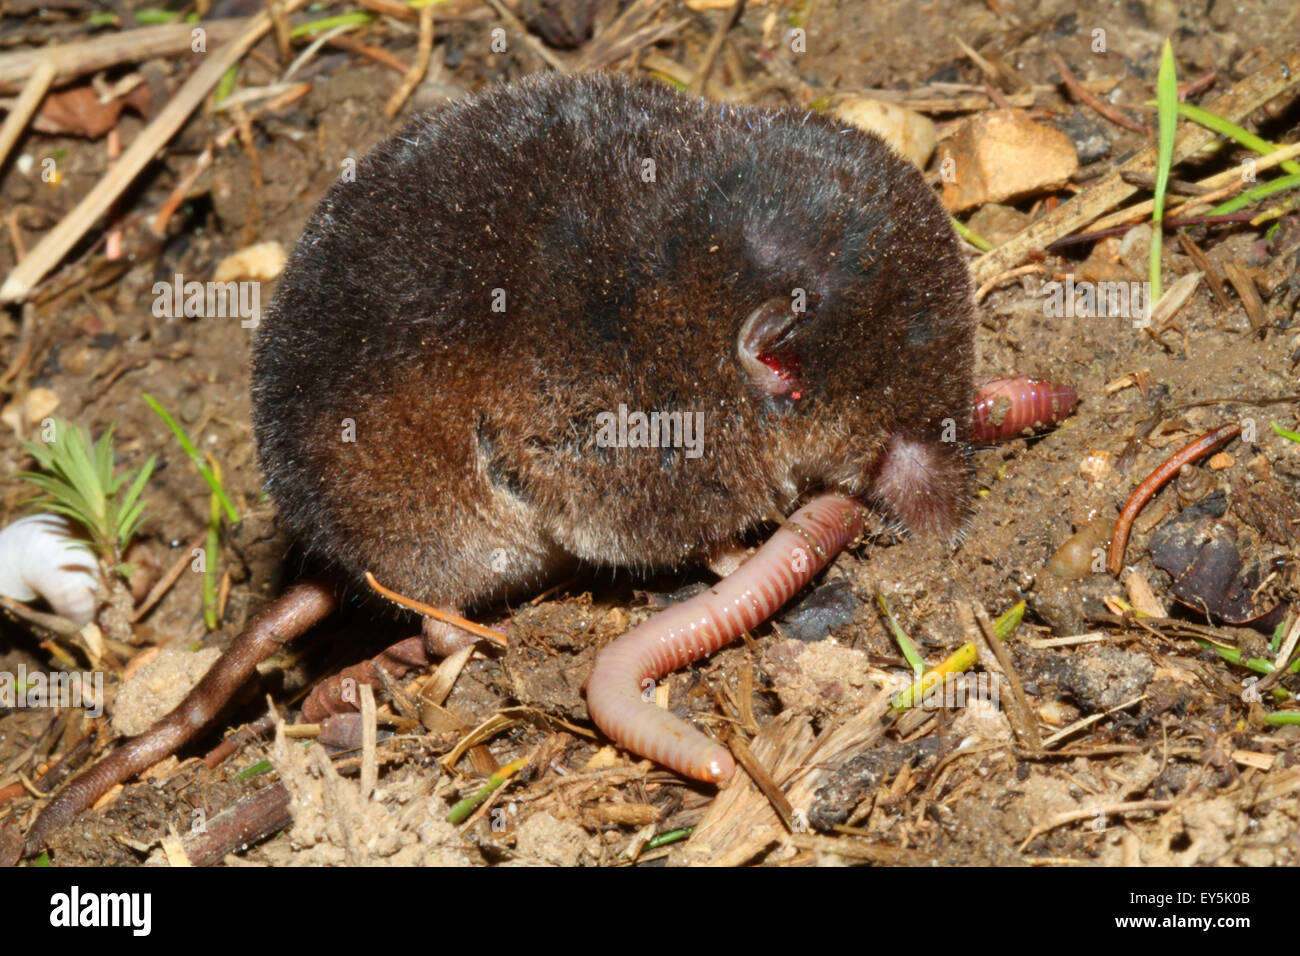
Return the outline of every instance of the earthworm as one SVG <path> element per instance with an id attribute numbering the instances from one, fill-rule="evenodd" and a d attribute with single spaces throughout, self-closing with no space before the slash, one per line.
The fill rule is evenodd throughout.
<path id="1" fill-rule="evenodd" d="M 990 442 L 1008 439 L 1044 426 L 1055 425 L 1069 415 L 1077 402 L 1077 394 L 1074 388 L 1026 376 L 1012 378 L 994 379 L 978 387 L 973 410 L 972 436 L 975 441 Z"/>
<path id="2" fill-rule="evenodd" d="M 731 753 L 667 711 L 644 700 L 641 692 L 663 675 L 720 648 L 776 612 L 861 531 L 864 510 L 854 500 L 837 493 L 823 493 L 804 505 L 742 566 L 702 594 L 662 611 L 599 651 L 587 683 L 588 709 L 593 720 L 611 739 L 627 749 L 689 777 L 719 784 L 727 783 L 735 769 Z"/>
<path id="3" fill-rule="evenodd" d="M 1111 538 L 1107 561 L 1107 571 L 1118 576 L 1122 568 L 1125 549 L 1132 525 L 1137 515 L 1158 490 L 1179 472 L 1182 466 L 1195 461 L 1226 441 L 1239 434 L 1241 430 L 1240 424 L 1228 424 L 1206 434 L 1180 449 L 1157 468 L 1134 490 L 1117 519 Z"/>
<path id="4" fill-rule="evenodd" d="M 76 778 L 43 808 L 26 837 L 25 856 L 40 853 L 52 831 L 66 824 L 115 785 L 144 770 L 175 751 L 213 719 L 238 688 L 251 676 L 257 665 L 331 613 L 339 601 L 332 586 L 316 579 L 304 579 L 289 589 L 254 620 L 178 706 L 142 734 L 131 739 Z"/>

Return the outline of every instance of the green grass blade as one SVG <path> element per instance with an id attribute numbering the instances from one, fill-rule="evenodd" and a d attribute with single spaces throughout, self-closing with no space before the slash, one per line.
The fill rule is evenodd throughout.
<path id="1" fill-rule="evenodd" d="M 104 489 L 106 496 L 110 496 L 116 493 L 123 476 L 115 478 L 114 473 L 114 456 L 112 444 L 112 437 L 113 429 L 111 425 L 94 445 L 94 455 L 93 466 L 97 483 Z"/>
<path id="2" fill-rule="evenodd" d="M 1300 175 L 1286 175 L 1260 184 L 1214 207 L 1209 211 L 1208 215 L 1228 215 L 1250 205 L 1258 200 L 1273 194 L 1300 187 Z"/>
<path id="3" fill-rule="evenodd" d="M 81 492 L 95 520 L 95 531 L 102 533 L 106 526 L 107 513 L 106 498 L 107 492 L 101 481 L 89 448 L 89 439 L 79 427 L 68 426 L 60 437 L 63 444 L 54 457 L 58 462 L 60 450 L 65 457 L 63 475 L 75 489 Z"/>
<path id="4" fill-rule="evenodd" d="M 119 547 L 124 550 L 134 535 L 143 516 L 144 502 L 140 497 L 144 487 L 151 475 L 156 463 L 156 456 L 151 455 L 144 465 L 119 504 L 117 521 L 119 541 Z"/>
<path id="5" fill-rule="evenodd" d="M 149 406 L 167 425 L 197 470 L 220 501 L 228 520 L 233 524 L 239 521 L 238 513 L 230 502 L 221 484 L 203 461 L 202 457 L 186 432 L 158 402 L 150 394 L 143 394 L 142 398 Z"/>
<path id="6" fill-rule="evenodd" d="M 1153 201 L 1153 225 L 1150 249 L 1150 303 L 1154 306 L 1161 298 L 1162 228 L 1165 200 L 1172 161 L 1178 114 L 1177 77 L 1171 42 L 1167 38 L 1163 44 L 1157 82 L 1157 109 L 1159 125 L 1158 146 L 1158 161 Z"/>
<path id="7" fill-rule="evenodd" d="M 30 472 L 20 472 L 18 477 L 36 486 L 43 494 L 32 500 L 51 504 L 58 503 L 67 514 L 94 536 L 98 533 L 100 528 L 96 516 L 96 508 L 86 498 L 83 490 L 70 484 L 68 479 L 59 471 L 51 468 L 49 474 Z"/>
<path id="8" fill-rule="evenodd" d="M 156 455 L 151 455 L 139 472 L 120 503 L 120 511 L 125 512 L 135 505 L 156 464 Z M 123 478 L 127 477 L 124 473 Z"/>
<path id="9" fill-rule="evenodd" d="M 1022 622 L 1026 607 L 1026 602 L 1022 600 L 995 619 L 993 623 L 995 636 L 1000 640 L 1005 640 L 1013 634 Z"/>
<path id="10" fill-rule="evenodd" d="M 449 823 L 458 824 L 467 819 L 478 805 L 528 764 L 528 758 L 520 758 L 502 767 L 490 776 L 484 785 L 473 794 L 460 800 L 452 807 L 448 817 Z"/>
<path id="11" fill-rule="evenodd" d="M 990 241 L 975 232 L 955 218 L 950 216 L 950 220 L 954 228 L 960 236 L 973 246 L 981 251 L 986 252 L 991 251 L 994 247 Z"/>
<path id="12" fill-rule="evenodd" d="M 1300 443 L 1300 432 L 1291 431 L 1280 426 L 1276 422 L 1272 422 L 1271 424 L 1275 433 L 1281 437 L 1290 441 Z"/>
<path id="13" fill-rule="evenodd" d="M 236 63 L 227 69 L 220 79 L 214 92 L 214 103 L 219 104 L 227 98 L 233 92 L 239 72 L 240 64 Z"/>
<path id="14" fill-rule="evenodd" d="M 357 11 L 323 18 L 303 23 L 293 27 L 290 32 L 291 38 L 296 39 L 310 34 L 322 32 L 344 25 L 363 25 L 371 22 L 376 18 L 374 13 Z"/>
<path id="15" fill-rule="evenodd" d="M 206 560 L 202 583 L 202 598 L 205 622 L 210 631 L 215 631 L 219 627 L 218 602 L 218 560 L 220 552 L 221 506 L 218 498 L 214 492 L 210 497 L 210 512 L 206 543 Z M 209 456 L 215 479 L 220 482 L 221 474 L 219 466 L 213 458 Z"/>
<path id="16" fill-rule="evenodd" d="M 1180 116 L 1227 137 L 1261 155 L 1267 155 L 1276 151 L 1279 147 L 1222 117 L 1193 104 L 1181 103 L 1176 106 Z M 1292 174 L 1300 174 L 1300 161 L 1288 160 L 1278 165 L 1286 172 Z"/>
<path id="17" fill-rule="evenodd" d="M 665 832 L 654 837 L 647 841 L 644 849 L 647 851 L 659 848 L 679 841 L 689 836 L 693 831 L 694 827 L 684 827 Z"/>

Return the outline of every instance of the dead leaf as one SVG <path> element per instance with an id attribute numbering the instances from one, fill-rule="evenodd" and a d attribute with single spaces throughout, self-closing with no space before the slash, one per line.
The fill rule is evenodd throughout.
<path id="1" fill-rule="evenodd" d="M 75 135 L 97 140 L 114 128 L 123 109 L 129 106 L 141 116 L 147 116 L 151 98 L 149 87 L 143 84 L 135 87 L 125 95 L 102 103 L 99 96 L 91 86 L 82 86 L 47 95 L 38 114 L 33 121 L 33 127 L 39 132 L 56 135 Z"/>

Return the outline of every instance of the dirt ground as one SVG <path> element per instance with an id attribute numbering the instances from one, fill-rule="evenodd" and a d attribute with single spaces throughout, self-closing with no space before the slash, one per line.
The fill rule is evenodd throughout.
<path id="1" fill-rule="evenodd" d="M 1047 434 L 973 449 L 976 503 L 958 548 L 876 532 L 846 554 L 772 625 L 665 681 L 672 709 L 716 728 L 720 699 L 773 762 L 781 748 L 861 722 L 861 743 L 845 749 L 796 812 L 795 833 L 741 846 L 717 829 L 716 792 L 611 750 L 591 728 L 579 690 L 594 651 L 679 591 L 712 579 L 697 567 L 645 581 L 627 576 L 580 579 L 509 613 L 510 650 L 470 659 L 441 707 L 406 715 L 381 689 L 377 790 L 365 795 L 358 721 L 339 721 L 332 761 L 310 741 L 270 734 L 245 741 L 213 768 L 200 760 L 230 731 L 265 714 L 268 696 L 286 716 L 313 683 L 416 630 L 359 601 L 261 670 L 261 678 L 208 734 L 54 836 L 53 862 L 128 865 L 165 860 L 160 841 L 284 785 L 294 821 L 267 838 L 223 848 L 214 861 L 231 865 L 374 863 L 620 865 L 726 859 L 735 863 L 1146 864 L 1275 866 L 1300 863 L 1300 727 L 1265 719 L 1295 702 L 1250 693 L 1252 674 L 1192 639 L 1200 633 L 1271 660 L 1274 626 L 1299 611 L 1300 447 L 1270 427 L 1299 428 L 1300 321 L 1294 299 L 1300 217 L 1292 212 L 1272 227 L 1233 222 L 1184 229 L 1215 267 L 1243 265 L 1267 291 L 1254 324 L 1232 285 L 1220 303 L 1203 281 L 1169 327 L 1156 336 L 1124 319 L 1045 315 L 1043 281 L 1122 254 L 1115 238 L 1041 258 L 1045 270 L 999 284 L 978 302 L 977 380 L 1031 374 L 1076 388 L 1078 411 Z M 201 108 L 114 206 L 108 223 L 125 255 L 112 261 L 97 225 L 27 306 L 0 311 L 4 401 L 21 410 L 33 390 L 49 390 L 61 415 L 99 431 L 114 423 L 121 466 L 159 456 L 141 536 L 160 568 L 187 554 L 209 523 L 208 489 L 140 394 L 153 394 L 217 462 L 242 522 L 225 532 L 219 563 L 230 587 L 219 631 L 205 627 L 200 575 L 186 571 L 132 633 L 136 654 L 166 648 L 180 671 L 200 648 L 221 648 L 305 566 L 263 492 L 249 420 L 249 333 L 234 320 L 155 317 L 153 283 L 213 274 L 221 260 L 256 242 L 291 244 L 346 159 L 359 157 L 422 108 L 544 66 L 529 44 L 491 49 L 497 12 L 467 0 L 437 18 L 431 70 L 394 119 L 382 111 L 401 74 L 364 56 L 326 45 L 294 76 L 311 90 L 279 109 L 246 111 L 248 137 L 232 136 L 195 180 L 158 241 L 147 226 L 211 141 L 242 119 Z M 983 88 L 988 79 L 952 38 L 1004 63 L 1035 94 L 1031 115 L 1098 153 L 1054 197 L 1063 200 L 1150 143 L 1070 99 L 1049 55 L 1060 54 L 1082 79 L 1121 78 L 1110 97 L 1150 124 L 1161 41 L 1172 37 L 1181 81 L 1215 73 L 1218 92 L 1295 47 L 1297 7 L 1286 0 L 1222 2 L 830 2 L 749 4 L 728 35 L 711 74 L 712 93 L 762 105 L 818 106 L 842 93 Z M 0 706 L 0 832 L 26 827 L 39 804 L 21 782 L 85 767 L 122 731 L 119 711 L 157 715 L 187 686 L 176 668 L 127 683 L 109 668 L 107 718 Z M 1111 521 L 1137 483 L 1193 437 L 1231 421 L 1246 432 L 1184 486 L 1165 488 L 1141 514 L 1125 558 L 1173 621 L 1146 627 L 1118 619 L 1135 593 L 1109 573 L 1059 578 L 1044 569 L 1059 547 L 1097 514 Z M 107 141 L 29 131 L 0 173 L 0 277 L 107 172 Z M 980 671 L 997 668 L 963 611 L 974 601 L 995 616 L 1024 600 L 1025 621 L 1004 647 L 1023 694 L 1000 704 L 887 714 L 887 694 L 907 685 L 911 673 L 875 602 L 879 592 L 931 666 L 971 639 L 982 647 Z M 1233 622 L 1195 610 L 1192 583 L 1152 562 L 1152 538 L 1207 499 L 1220 536 L 1226 535 L 1272 618 Z M 670 60 L 691 75 L 723 15 L 667 2 L 651 21 L 684 23 L 617 67 L 663 75 Z M 0 25 L 0 54 L 46 39 L 66 40 L 88 5 L 10 4 Z M 0 671 L 54 669 L 50 634 L 11 618 L 0 619 Z M 185 56 L 113 67 L 110 80 L 139 70 L 157 111 L 192 67 Z M 972 225 L 996 242 L 1055 205 L 1045 194 L 979 213 Z M 481 787 L 485 774 L 524 756 L 530 763 L 465 825 L 447 822 L 451 804 Z M 408 63 L 416 51 L 416 24 L 384 16 L 356 36 Z M 1282 145 L 1300 137 L 1300 102 L 1257 109 L 1243 125 Z M 236 90 L 279 83 L 282 63 L 270 37 L 241 63 Z M 33 424 L 9 414 L 0 430 L 0 475 L 23 470 Z M 583 53 L 546 44 L 578 3 L 552 3 L 532 42 L 570 63 Z M 1196 181 L 1245 158 L 1235 147 L 1178 166 L 1175 177 Z M 1165 241 L 1165 284 L 1199 268 L 1170 231 Z M 0 520 L 16 519 L 31 487 L 0 478 Z M 661 849 L 644 847 L 648 837 L 691 826 L 697 834 Z M 148 121 L 126 109 L 116 133 L 128 145 Z M 784 30 L 806 26 L 808 53 L 790 52 Z M 62 178 L 53 188 L 38 175 L 42 158 L 56 157 Z M 941 138 L 970 114 L 932 112 Z M 427 669 L 398 680 L 416 706 Z M 1022 699 L 1041 747 L 1032 745 L 1014 711 Z M 1095 29 L 1106 30 L 1109 53 L 1090 53 Z M 87 666 L 74 642 L 59 638 L 60 652 Z M 1274 687 L 1300 694 L 1300 679 L 1288 674 Z M 492 720 L 472 751 L 463 738 Z M 246 15 L 231 1 L 210 15 Z M 340 2 L 311 17 L 360 9 Z"/>

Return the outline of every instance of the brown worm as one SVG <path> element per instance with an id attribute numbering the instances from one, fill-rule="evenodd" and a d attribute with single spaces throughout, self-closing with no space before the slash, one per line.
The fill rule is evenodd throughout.
<path id="1" fill-rule="evenodd" d="M 25 856 L 41 852 L 51 832 L 67 823 L 115 785 L 139 773 L 175 751 L 218 715 L 222 707 L 252 674 L 259 663 L 330 614 L 339 601 L 332 585 L 308 578 L 290 588 L 251 623 L 179 705 L 142 734 L 127 741 L 74 780 L 43 808 L 26 837 Z"/>
<path id="2" fill-rule="evenodd" d="M 1077 403 L 1077 394 L 1074 388 L 1024 376 L 996 379 L 985 383 L 977 389 L 972 418 L 972 436 L 975 441 L 990 442 L 1008 439 L 1036 429 L 1057 424 L 1069 415 Z"/>
<path id="3" fill-rule="evenodd" d="M 1124 554 L 1133 523 L 1139 512 L 1161 487 L 1174 477 L 1184 465 L 1193 462 L 1241 432 L 1241 425 L 1229 424 L 1207 433 L 1176 452 L 1156 469 L 1135 489 L 1125 505 L 1115 524 L 1107 557 L 1107 571 L 1118 576 L 1123 566 Z"/>
<path id="4" fill-rule="evenodd" d="M 734 760 L 726 749 L 665 710 L 648 702 L 642 695 L 659 677 L 713 652 L 771 616 L 861 532 L 864 511 L 852 498 L 825 492 L 801 508 L 742 566 L 704 593 L 662 611 L 599 651 L 587 684 L 588 709 L 594 722 L 613 740 L 629 750 L 691 778 L 721 784 L 727 782 L 734 772 Z"/>

